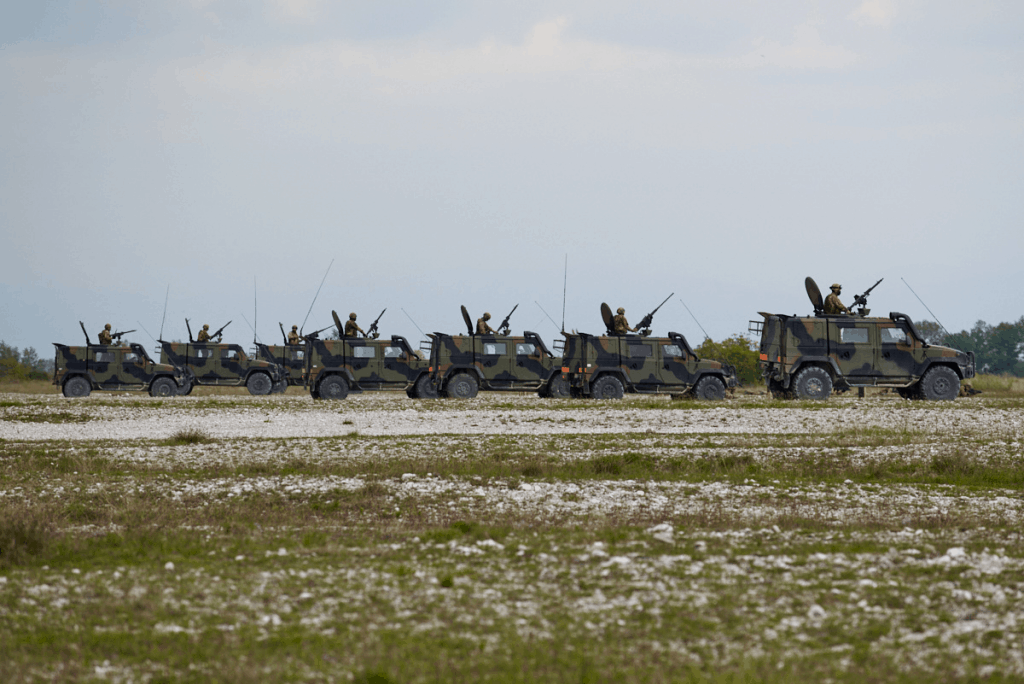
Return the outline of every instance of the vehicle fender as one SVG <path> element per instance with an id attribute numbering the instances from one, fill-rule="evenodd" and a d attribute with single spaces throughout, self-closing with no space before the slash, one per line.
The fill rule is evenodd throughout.
<path id="1" fill-rule="evenodd" d="M 91 390 L 97 390 L 100 388 L 92 376 L 92 372 L 85 372 L 75 371 L 77 372 L 68 373 L 63 377 L 61 387 L 68 382 L 71 378 L 78 377 L 85 378 L 90 384 Z"/>
<path id="2" fill-rule="evenodd" d="M 723 369 L 705 369 L 698 373 L 694 380 L 693 386 L 695 386 L 699 383 L 701 379 L 707 376 L 713 376 L 717 377 L 722 381 L 726 388 L 730 388 L 729 379 Z M 736 386 L 735 376 L 732 376 L 734 380 L 732 387 Z"/>
<path id="3" fill-rule="evenodd" d="M 633 385 L 629 379 L 627 374 L 620 368 L 616 367 L 605 367 L 596 369 L 586 380 L 585 390 L 589 392 L 590 385 L 602 376 L 612 375 L 618 378 L 627 391 L 632 391 Z"/>
<path id="4" fill-rule="evenodd" d="M 922 377 L 932 368 L 936 366 L 945 366 L 951 368 L 957 375 L 960 380 L 964 379 L 962 370 L 953 357 L 947 358 L 936 358 L 927 360 L 921 370 L 920 377 Z"/>
<path id="5" fill-rule="evenodd" d="M 459 365 L 457 366 L 453 366 L 449 368 L 444 377 L 444 382 L 446 382 L 457 373 L 462 372 L 470 372 L 475 375 L 478 381 L 482 383 L 485 380 L 481 370 L 474 365 Z"/>
<path id="6" fill-rule="evenodd" d="M 349 384 L 350 392 L 356 392 L 360 391 L 350 370 L 346 368 L 323 368 L 317 375 L 317 384 L 325 378 L 332 375 L 339 375 L 344 377 Z"/>
<path id="7" fill-rule="evenodd" d="M 825 367 L 829 372 L 833 380 L 844 377 L 836 362 L 833 358 L 826 356 L 805 356 L 798 361 L 788 373 L 784 374 L 782 381 L 782 386 L 788 389 L 793 378 L 804 368 L 810 366 L 814 366 Z"/>

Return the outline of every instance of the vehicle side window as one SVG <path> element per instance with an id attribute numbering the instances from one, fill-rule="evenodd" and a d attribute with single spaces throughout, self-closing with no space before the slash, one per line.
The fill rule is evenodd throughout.
<path id="1" fill-rule="evenodd" d="M 110 363 L 115 361 L 115 354 L 112 352 L 96 352 L 96 362 L 105 363 Z"/>
<path id="2" fill-rule="evenodd" d="M 239 355 L 237 350 L 227 349 L 222 349 L 221 352 L 221 359 L 226 360 L 239 360 Z"/>
<path id="3" fill-rule="evenodd" d="M 353 348 L 353 358 L 375 358 L 375 347 L 367 346 L 358 346 Z"/>
<path id="4" fill-rule="evenodd" d="M 196 357 L 201 359 L 208 358 L 212 357 L 212 349 L 195 349 Z"/>
<path id="5" fill-rule="evenodd" d="M 886 344 L 907 344 L 907 335 L 903 329 L 894 327 L 884 327 L 879 329 L 880 333 L 881 343 Z"/>
<path id="6" fill-rule="evenodd" d="M 677 345 L 662 345 L 662 352 L 664 357 L 683 357 L 683 352 L 681 346 Z"/>
<path id="7" fill-rule="evenodd" d="M 139 356 L 133 352 L 126 352 L 123 357 L 123 361 L 126 363 L 136 363 L 140 361 Z"/>
<path id="8" fill-rule="evenodd" d="M 642 344 L 632 344 L 630 347 L 630 358 L 644 358 L 652 356 L 653 348 L 652 350 L 652 345 Z"/>
<path id="9" fill-rule="evenodd" d="M 534 355 L 536 352 L 536 345 L 529 343 L 516 343 L 516 355 Z"/>
<path id="10" fill-rule="evenodd" d="M 294 350 L 290 352 L 290 358 L 293 360 L 302 360 L 304 357 L 304 350 Z"/>
<path id="11" fill-rule="evenodd" d="M 483 346 L 483 354 L 488 355 L 502 355 L 506 354 L 506 343 L 485 343 Z"/>
<path id="12" fill-rule="evenodd" d="M 867 343 L 869 336 L 869 330 L 866 328 L 840 328 L 840 339 L 842 343 Z"/>
<path id="13" fill-rule="evenodd" d="M 400 347 L 388 346 L 390 347 L 384 347 L 384 358 L 388 358 L 401 359 L 405 357 L 403 349 Z"/>

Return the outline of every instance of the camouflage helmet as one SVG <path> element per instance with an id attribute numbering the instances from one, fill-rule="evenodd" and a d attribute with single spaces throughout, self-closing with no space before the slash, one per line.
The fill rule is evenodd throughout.
<path id="1" fill-rule="evenodd" d="M 486 311 L 483 315 L 483 320 L 490 320 L 491 316 L 491 314 L 487 312 Z"/>
<path id="2" fill-rule="evenodd" d="M 293 331 L 295 331 L 299 328 L 298 327 L 297 325 L 293 325 L 292 328 Z"/>
<path id="3" fill-rule="evenodd" d="M 111 324 L 107 323 L 104 327 L 105 330 L 110 330 L 111 328 Z"/>
<path id="4" fill-rule="evenodd" d="M 623 307 L 619 307 L 617 310 L 618 315 L 619 314 L 623 314 L 625 313 L 625 309 Z"/>
<path id="5" fill-rule="evenodd" d="M 203 330 L 208 330 L 209 328 L 209 324 L 204 324 L 203 326 Z"/>
<path id="6" fill-rule="evenodd" d="M 352 320 L 356 320 L 357 316 L 355 312 L 353 312 L 349 314 L 349 318 Z"/>
<path id="7" fill-rule="evenodd" d="M 830 287 L 831 290 L 841 290 L 841 285 L 837 283 L 833 283 Z"/>

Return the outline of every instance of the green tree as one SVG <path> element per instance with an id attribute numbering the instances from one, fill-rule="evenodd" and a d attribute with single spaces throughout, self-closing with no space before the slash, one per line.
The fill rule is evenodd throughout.
<path id="1" fill-rule="evenodd" d="M 1024 315 L 1018 321 L 1011 323 L 1006 322 L 993 326 L 979 319 L 970 331 L 962 331 L 954 335 L 946 335 L 942 343 L 946 345 L 975 353 L 977 369 L 980 372 L 996 374 L 1010 374 L 1024 378 Z"/>
<path id="2" fill-rule="evenodd" d="M 0 339 L 0 380 L 16 380 L 27 379 L 28 375 L 28 370 L 20 363 L 20 354 L 17 347 L 11 347 Z"/>
<path id="3" fill-rule="evenodd" d="M 761 375 L 758 358 L 758 353 L 754 342 L 742 335 L 737 334 L 720 342 L 707 339 L 694 350 L 700 357 L 716 360 L 733 365 L 736 369 L 738 379 L 742 383 L 756 383 L 760 381 Z"/>

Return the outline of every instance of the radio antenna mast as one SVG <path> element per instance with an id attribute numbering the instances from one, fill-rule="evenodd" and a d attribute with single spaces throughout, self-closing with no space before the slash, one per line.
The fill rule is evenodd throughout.
<path id="1" fill-rule="evenodd" d="M 329 272 L 334 261 L 333 258 L 328 267 L 308 310 L 307 315 L 303 322 L 302 326 L 300 326 L 300 333 L 304 328 L 305 322 L 307 322 L 312 309 Z"/>
<path id="2" fill-rule="evenodd" d="M 563 286 L 563 304 L 562 319 L 561 332 L 564 332 L 565 328 L 564 322 L 565 318 L 566 295 L 567 287 L 567 252 L 565 255 L 564 273 Z"/>
<path id="3" fill-rule="evenodd" d="M 422 329 L 416 323 L 412 318 L 405 310 L 404 308 L 400 308 L 403 312 L 409 319 L 417 329 L 420 333 L 421 335 L 426 336 Z"/>
<path id="4" fill-rule="evenodd" d="M 163 331 L 166 315 L 169 293 L 169 283 L 165 293 L 165 303 L 161 325 L 159 339 L 162 339 L 163 335 Z"/>
<path id="5" fill-rule="evenodd" d="M 700 328 L 704 334 L 707 340 L 711 340 L 704 329 L 696 318 L 692 312 L 681 298 L 679 300 L 683 305 L 694 320 Z"/>
<path id="6" fill-rule="evenodd" d="M 901 277 L 901 279 L 908 288 L 936 321 L 936 322 L 949 338 L 959 338 L 962 336 L 951 334 L 945 326 L 940 322 L 936 316 L 917 294 L 905 279 Z M 969 340 L 961 340 L 961 342 L 969 342 Z"/>

